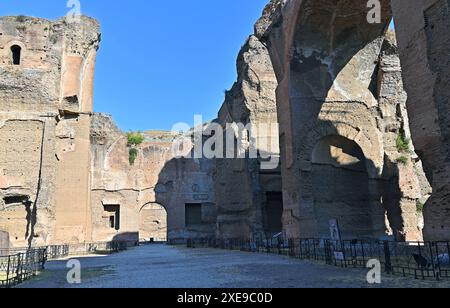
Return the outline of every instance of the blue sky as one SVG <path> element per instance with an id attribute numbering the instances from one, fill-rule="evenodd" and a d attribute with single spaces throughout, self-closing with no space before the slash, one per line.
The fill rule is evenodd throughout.
<path id="1" fill-rule="evenodd" d="M 193 114 L 202 114 L 205 121 L 215 118 L 224 97 L 224 90 L 231 87 L 236 78 L 236 66 L 235 61 L 239 50 L 247 38 L 253 31 L 253 24 L 261 14 L 268 0 L 177 0 L 173 1 L 139 0 L 118 1 L 114 0 L 81 0 L 82 13 L 99 19 L 102 27 L 102 41 L 97 61 L 94 106 L 95 111 L 111 113 L 121 129 L 126 130 L 171 129 L 176 122 L 185 122 L 193 126 Z M 27 15 L 55 19 L 67 13 L 67 0 L 1 0 L 0 5 L 0 15 Z"/>

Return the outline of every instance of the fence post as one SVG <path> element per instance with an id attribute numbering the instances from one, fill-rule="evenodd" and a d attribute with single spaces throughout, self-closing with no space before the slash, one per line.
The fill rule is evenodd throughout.
<path id="1" fill-rule="evenodd" d="M 436 278 L 439 282 L 440 281 L 441 269 L 441 261 L 439 255 L 439 244 L 438 242 L 434 242 L 433 245 L 435 245 L 436 257 L 436 268 L 433 268 L 436 276 Z M 433 260 L 433 251 L 431 251 L 431 256 Z M 433 263 L 434 265 L 434 260 Z"/>
<path id="2" fill-rule="evenodd" d="M 331 244 L 329 240 L 325 240 L 325 252 L 326 264 L 328 265 L 332 265 Z"/>
<path id="3" fill-rule="evenodd" d="M 424 270 L 422 265 L 420 268 L 420 271 L 422 276 L 422 280 L 425 280 L 425 275 Z M 418 246 L 419 252 L 420 257 L 423 257 L 422 254 L 421 242 L 418 242 Z M 418 277 L 415 278 L 418 279 Z M 417 277 L 417 274 L 416 275 Z"/>
<path id="4" fill-rule="evenodd" d="M 299 241 L 299 259 L 303 259 L 303 246 L 302 246 L 304 242 L 303 241 L 301 238 Z"/>
<path id="5" fill-rule="evenodd" d="M 384 241 L 384 246 L 385 264 L 385 270 L 387 274 L 393 273 L 392 272 L 392 266 L 390 250 L 389 243 L 388 241 Z"/>
<path id="6" fill-rule="evenodd" d="M 361 241 L 361 245 L 362 259 L 363 265 L 366 265 L 366 259 L 365 250 L 364 243 L 365 242 Z"/>
<path id="7" fill-rule="evenodd" d="M 319 260 L 317 255 L 316 252 L 316 242 L 317 241 L 313 240 L 313 250 L 314 258 L 317 262 Z"/>
<path id="8" fill-rule="evenodd" d="M 433 274 L 438 281 L 439 279 L 439 278 L 435 276 L 439 274 L 436 273 L 436 266 L 435 261 L 433 255 L 433 248 L 434 242 L 429 242 L 428 245 L 429 250 L 431 259 L 431 263 L 433 272 Z"/>
<path id="9" fill-rule="evenodd" d="M 41 271 L 45 269 L 45 262 L 46 248 L 40 250 L 39 259 L 39 261 L 40 265 L 39 263 L 40 268 L 39 270 Z"/>
<path id="10" fill-rule="evenodd" d="M 9 287 L 9 282 L 10 268 L 11 260 L 11 256 L 8 256 L 7 272 L 6 279 L 6 286 Z"/>
<path id="11" fill-rule="evenodd" d="M 21 255 L 20 252 L 17 256 L 18 260 L 17 261 L 16 278 L 17 282 L 20 283 L 22 282 L 21 271 L 21 265 L 22 267 L 21 262 L 22 262 L 21 259 Z"/>
<path id="12" fill-rule="evenodd" d="M 294 246 L 295 244 L 293 239 L 289 239 L 288 242 L 289 251 L 289 255 L 290 257 L 294 257 L 295 255 L 295 248 Z"/>

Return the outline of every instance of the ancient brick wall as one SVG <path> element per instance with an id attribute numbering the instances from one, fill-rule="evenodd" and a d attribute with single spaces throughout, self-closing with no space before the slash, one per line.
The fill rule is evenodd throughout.
<path id="1" fill-rule="evenodd" d="M 283 232 L 290 237 L 330 237 L 330 223 L 338 222 L 343 238 L 368 237 L 408 240 L 422 240 L 422 228 L 425 223 L 425 239 L 448 239 L 450 218 L 449 213 L 450 172 L 448 108 L 449 92 L 449 2 L 445 0 L 382 0 L 382 24 L 368 24 L 366 2 L 329 0 L 272 0 L 255 26 L 255 33 L 244 45 L 237 59 L 238 79 L 228 94 L 215 122 L 225 127 L 228 123 L 253 124 L 280 124 L 279 136 L 271 131 L 255 137 L 258 150 L 276 156 L 281 153 L 281 166 L 270 170 L 260 169 L 264 159 L 176 159 L 171 152 L 173 141 L 181 135 L 157 131 L 144 132 L 145 141 L 136 148 L 138 156 L 131 165 L 126 135 L 117 128 L 110 117 L 92 114 L 92 97 L 96 54 L 100 39 L 98 22 L 86 17 L 78 24 L 25 17 L 0 17 L 0 229 L 9 232 L 12 246 L 40 245 L 118 239 L 142 232 L 143 239 L 167 237 L 173 239 L 195 237 L 270 237 L 279 226 L 273 217 L 281 215 Z M 395 18 L 399 50 L 394 33 L 387 32 L 392 14 Z M 267 139 L 276 140 L 276 149 L 268 147 Z M 251 141 L 248 136 L 235 136 L 245 143 Z M 418 211 L 426 202 L 424 216 Z M 184 137 L 196 139 L 189 132 Z"/>
<path id="2" fill-rule="evenodd" d="M 400 240 L 416 240 L 422 238 L 421 225 L 421 214 L 417 212 L 417 203 L 427 197 L 427 185 L 417 157 L 411 144 L 406 142 L 410 134 L 398 54 L 391 35 L 385 35 L 391 16 L 389 1 L 382 1 L 382 24 L 369 24 L 366 19 L 368 10 L 364 1 L 278 1 L 274 0 L 267 7 L 262 17 L 255 27 L 256 34 L 268 46 L 279 83 L 277 98 L 280 127 L 284 199 L 284 227 L 288 235 L 296 237 L 329 237 L 331 221 L 337 221 L 340 225 L 343 238 L 363 237 L 380 238 L 390 237 Z M 365 182 L 357 194 L 352 190 Z M 356 222 L 369 220 L 359 227 Z M 358 172 L 359 176 L 350 176 L 351 172 Z M 358 164 L 364 167 L 358 170 Z"/>
<path id="3" fill-rule="evenodd" d="M 89 186 L 90 146 L 89 134 L 95 57 L 99 42 L 99 27 L 96 21 L 83 16 L 76 25 L 68 23 L 63 19 L 54 21 L 20 16 L 22 17 L 0 17 L 0 147 L 4 152 L 0 161 L 0 182 L 2 186 L 0 194 L 0 228 L 10 232 L 12 246 L 40 245 L 65 242 L 81 242 L 90 239 L 90 224 L 87 215 L 90 202 Z"/>
<path id="4" fill-rule="evenodd" d="M 93 238 L 96 242 L 110 240 L 125 233 L 139 233 L 142 240 L 157 239 L 182 239 L 199 236 L 209 236 L 213 234 L 216 220 L 215 213 L 214 195 L 212 187 L 212 163 L 205 160 L 200 161 L 192 159 L 174 159 L 172 151 L 173 141 L 181 136 L 175 133 L 160 131 L 148 131 L 142 133 L 145 138 L 144 142 L 136 147 L 138 154 L 135 161 L 132 165 L 129 160 L 129 148 L 126 134 L 120 131 L 109 116 L 101 114 L 95 114 L 92 123 L 91 131 L 92 149 L 92 206 Z M 202 208 L 202 224 L 195 226 L 186 226 L 185 204 L 200 204 Z M 117 230 L 110 225 L 108 206 L 118 206 L 120 210 L 120 228 Z"/>
<path id="5" fill-rule="evenodd" d="M 433 195 L 425 206 L 425 238 L 429 240 L 450 240 L 450 189 L 449 136 L 450 132 L 449 105 L 450 92 L 449 88 L 450 78 L 449 70 L 450 64 L 450 38 L 448 34 L 450 30 L 450 3 L 446 0 L 426 0 L 410 1 L 392 0 L 392 4 L 399 43 L 405 86 L 408 96 L 408 110 L 410 115 L 412 135 L 418 153 L 424 162 L 424 166 L 427 176 L 433 187 Z"/>
<path id="6" fill-rule="evenodd" d="M 215 235 L 217 217 L 216 200 L 213 180 L 214 164 L 214 160 L 203 158 L 196 159 L 189 156 L 185 158 L 174 158 L 167 162 L 159 174 L 158 184 L 155 189 L 156 200 L 158 204 L 164 205 L 168 214 L 168 235 L 169 239 L 180 240 L 191 238 L 200 238 L 211 237 Z M 198 211 L 194 223 L 189 222 L 188 217 L 190 216 L 188 211 L 190 206 L 197 207 Z"/>
<path id="7" fill-rule="evenodd" d="M 217 237 L 234 238 L 238 237 L 249 238 L 258 237 L 263 238 L 273 236 L 268 229 L 267 193 L 281 193 L 281 176 L 278 164 L 269 170 L 262 170 L 261 165 L 261 158 L 249 157 L 250 152 L 247 148 L 246 158 L 237 158 L 238 148 L 232 150 L 236 153 L 235 158 L 215 159 L 214 185 L 218 213 L 217 230 Z M 273 155 L 278 161 L 279 155 L 278 132 L 278 125 L 275 94 L 277 84 L 268 50 L 255 36 L 250 36 L 238 55 L 237 61 L 238 79 L 226 96 L 218 116 L 218 121 L 224 129 L 231 124 L 238 124 L 254 130 L 250 138 L 254 141 L 253 145 L 264 155 Z M 249 137 L 236 135 L 236 139 Z M 229 150 L 225 148 L 225 153 Z"/>

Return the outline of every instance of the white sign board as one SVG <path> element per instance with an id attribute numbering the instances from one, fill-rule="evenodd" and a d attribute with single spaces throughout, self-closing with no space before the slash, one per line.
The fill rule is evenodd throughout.
<path id="1" fill-rule="evenodd" d="M 344 253 L 342 252 L 334 252 L 335 259 L 338 261 L 345 261 Z"/>
<path id="2" fill-rule="evenodd" d="M 340 231 L 338 221 L 335 219 L 329 221 L 330 231 L 331 239 L 334 241 L 340 241 L 341 239 Z"/>

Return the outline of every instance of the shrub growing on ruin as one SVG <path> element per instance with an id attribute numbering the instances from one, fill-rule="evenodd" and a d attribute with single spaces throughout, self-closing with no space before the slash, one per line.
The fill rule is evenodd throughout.
<path id="1" fill-rule="evenodd" d="M 138 150 L 134 148 L 130 148 L 129 151 L 129 161 L 130 165 L 134 165 L 135 162 L 137 158 L 138 152 Z"/>
<path id="2" fill-rule="evenodd" d="M 138 149 L 136 147 L 143 143 L 146 137 L 139 132 L 131 132 L 127 134 L 127 145 L 130 149 L 129 150 L 129 159 L 130 165 L 134 164 L 137 158 L 138 153 Z"/>
<path id="3" fill-rule="evenodd" d="M 406 138 L 405 134 L 402 132 L 397 136 L 396 145 L 399 152 L 406 152 L 410 150 L 410 140 Z"/>
<path id="4" fill-rule="evenodd" d="M 27 20 L 26 16 L 22 15 L 20 15 L 16 17 L 16 21 L 20 23 L 22 23 L 26 21 Z"/>
<path id="5" fill-rule="evenodd" d="M 398 158 L 397 161 L 397 162 L 402 164 L 405 165 L 408 163 L 409 159 L 405 156 L 402 156 Z"/>
<path id="6" fill-rule="evenodd" d="M 419 214 L 423 214 L 425 205 L 419 200 L 417 200 L 417 211 Z"/>
<path id="7" fill-rule="evenodd" d="M 133 146 L 137 146 L 143 143 L 145 139 L 145 138 L 141 133 L 137 132 L 131 132 L 127 134 L 128 141 L 128 145 L 129 147 Z"/>

